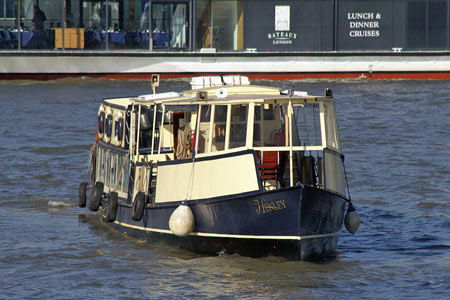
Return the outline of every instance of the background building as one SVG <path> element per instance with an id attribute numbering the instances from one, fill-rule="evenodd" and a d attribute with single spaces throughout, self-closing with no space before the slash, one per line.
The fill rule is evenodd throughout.
<path id="1" fill-rule="evenodd" d="M 449 0 L 277 0 L 118 0 L 0 0 L 0 49 L 61 49 L 65 48 L 99 50 L 174 50 L 199 51 L 203 48 L 213 48 L 217 51 L 243 51 L 249 48 L 258 51 L 319 51 L 400 50 L 448 50 L 450 37 L 449 22 Z M 39 6 L 45 15 L 43 30 L 36 26 L 34 5 Z"/>

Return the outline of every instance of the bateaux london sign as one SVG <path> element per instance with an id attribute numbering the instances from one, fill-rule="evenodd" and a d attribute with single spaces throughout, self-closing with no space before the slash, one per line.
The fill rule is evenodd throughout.
<path id="1" fill-rule="evenodd" d="M 290 5 L 275 5 L 275 27 L 273 32 L 267 34 L 267 38 L 272 41 L 273 45 L 291 45 L 297 38 L 297 33 L 290 31 Z"/>

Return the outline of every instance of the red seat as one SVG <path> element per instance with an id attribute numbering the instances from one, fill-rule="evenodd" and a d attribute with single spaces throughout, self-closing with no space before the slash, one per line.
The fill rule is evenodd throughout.
<path id="1" fill-rule="evenodd" d="M 277 182 L 278 176 L 279 156 L 279 152 L 277 151 L 263 151 L 261 157 L 258 157 L 259 165 L 258 165 L 260 173 L 260 177 L 263 182 L 263 183 L 267 180 L 276 180 Z"/>

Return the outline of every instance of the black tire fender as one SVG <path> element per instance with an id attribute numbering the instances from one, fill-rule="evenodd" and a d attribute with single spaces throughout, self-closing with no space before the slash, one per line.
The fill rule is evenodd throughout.
<path id="1" fill-rule="evenodd" d="M 89 205 L 89 209 L 92 211 L 98 211 L 98 209 L 101 203 L 101 200 L 103 193 L 104 184 L 101 182 L 96 182 L 94 187 L 92 188 L 90 200 Z"/>
<path id="2" fill-rule="evenodd" d="M 145 196 L 144 192 L 140 191 L 136 194 L 133 204 L 133 210 L 132 219 L 135 221 L 139 221 L 142 219 L 144 211 L 145 205 Z"/>
<path id="3" fill-rule="evenodd" d="M 109 195 L 106 210 L 106 220 L 109 222 L 114 222 L 116 218 L 118 206 L 118 196 L 117 192 L 111 192 Z"/>
<path id="4" fill-rule="evenodd" d="M 87 183 L 85 182 L 81 182 L 79 186 L 79 207 L 86 207 L 86 193 Z"/>

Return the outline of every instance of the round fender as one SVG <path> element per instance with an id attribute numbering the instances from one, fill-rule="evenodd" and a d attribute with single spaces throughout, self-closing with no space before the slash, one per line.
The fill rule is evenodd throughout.
<path id="1" fill-rule="evenodd" d="M 109 222 L 114 222 L 116 218 L 118 206 L 118 196 L 117 192 L 111 192 L 109 195 L 106 210 L 106 220 Z"/>
<path id="2" fill-rule="evenodd" d="M 170 217 L 169 222 L 169 227 L 172 232 L 176 235 L 182 237 L 188 236 L 194 229 L 195 221 L 191 208 L 184 202 L 176 208 Z"/>
<path id="3" fill-rule="evenodd" d="M 92 188 L 90 200 L 89 205 L 89 209 L 92 211 L 98 211 L 98 209 L 101 203 L 101 199 L 102 197 L 104 184 L 101 182 L 96 182 L 95 186 Z"/>
<path id="4" fill-rule="evenodd" d="M 348 209 L 344 219 L 344 224 L 347 230 L 352 234 L 356 233 L 360 225 L 360 219 L 359 215 L 356 211 L 351 202 L 350 202 L 348 206 Z"/>
<path id="5" fill-rule="evenodd" d="M 133 204 L 133 210 L 132 219 L 136 221 L 140 221 L 142 219 L 144 211 L 145 205 L 145 196 L 144 192 L 141 191 L 136 194 Z"/>
<path id="6" fill-rule="evenodd" d="M 86 193 L 87 183 L 85 182 L 81 182 L 79 186 L 79 207 L 85 207 L 86 205 Z"/>

